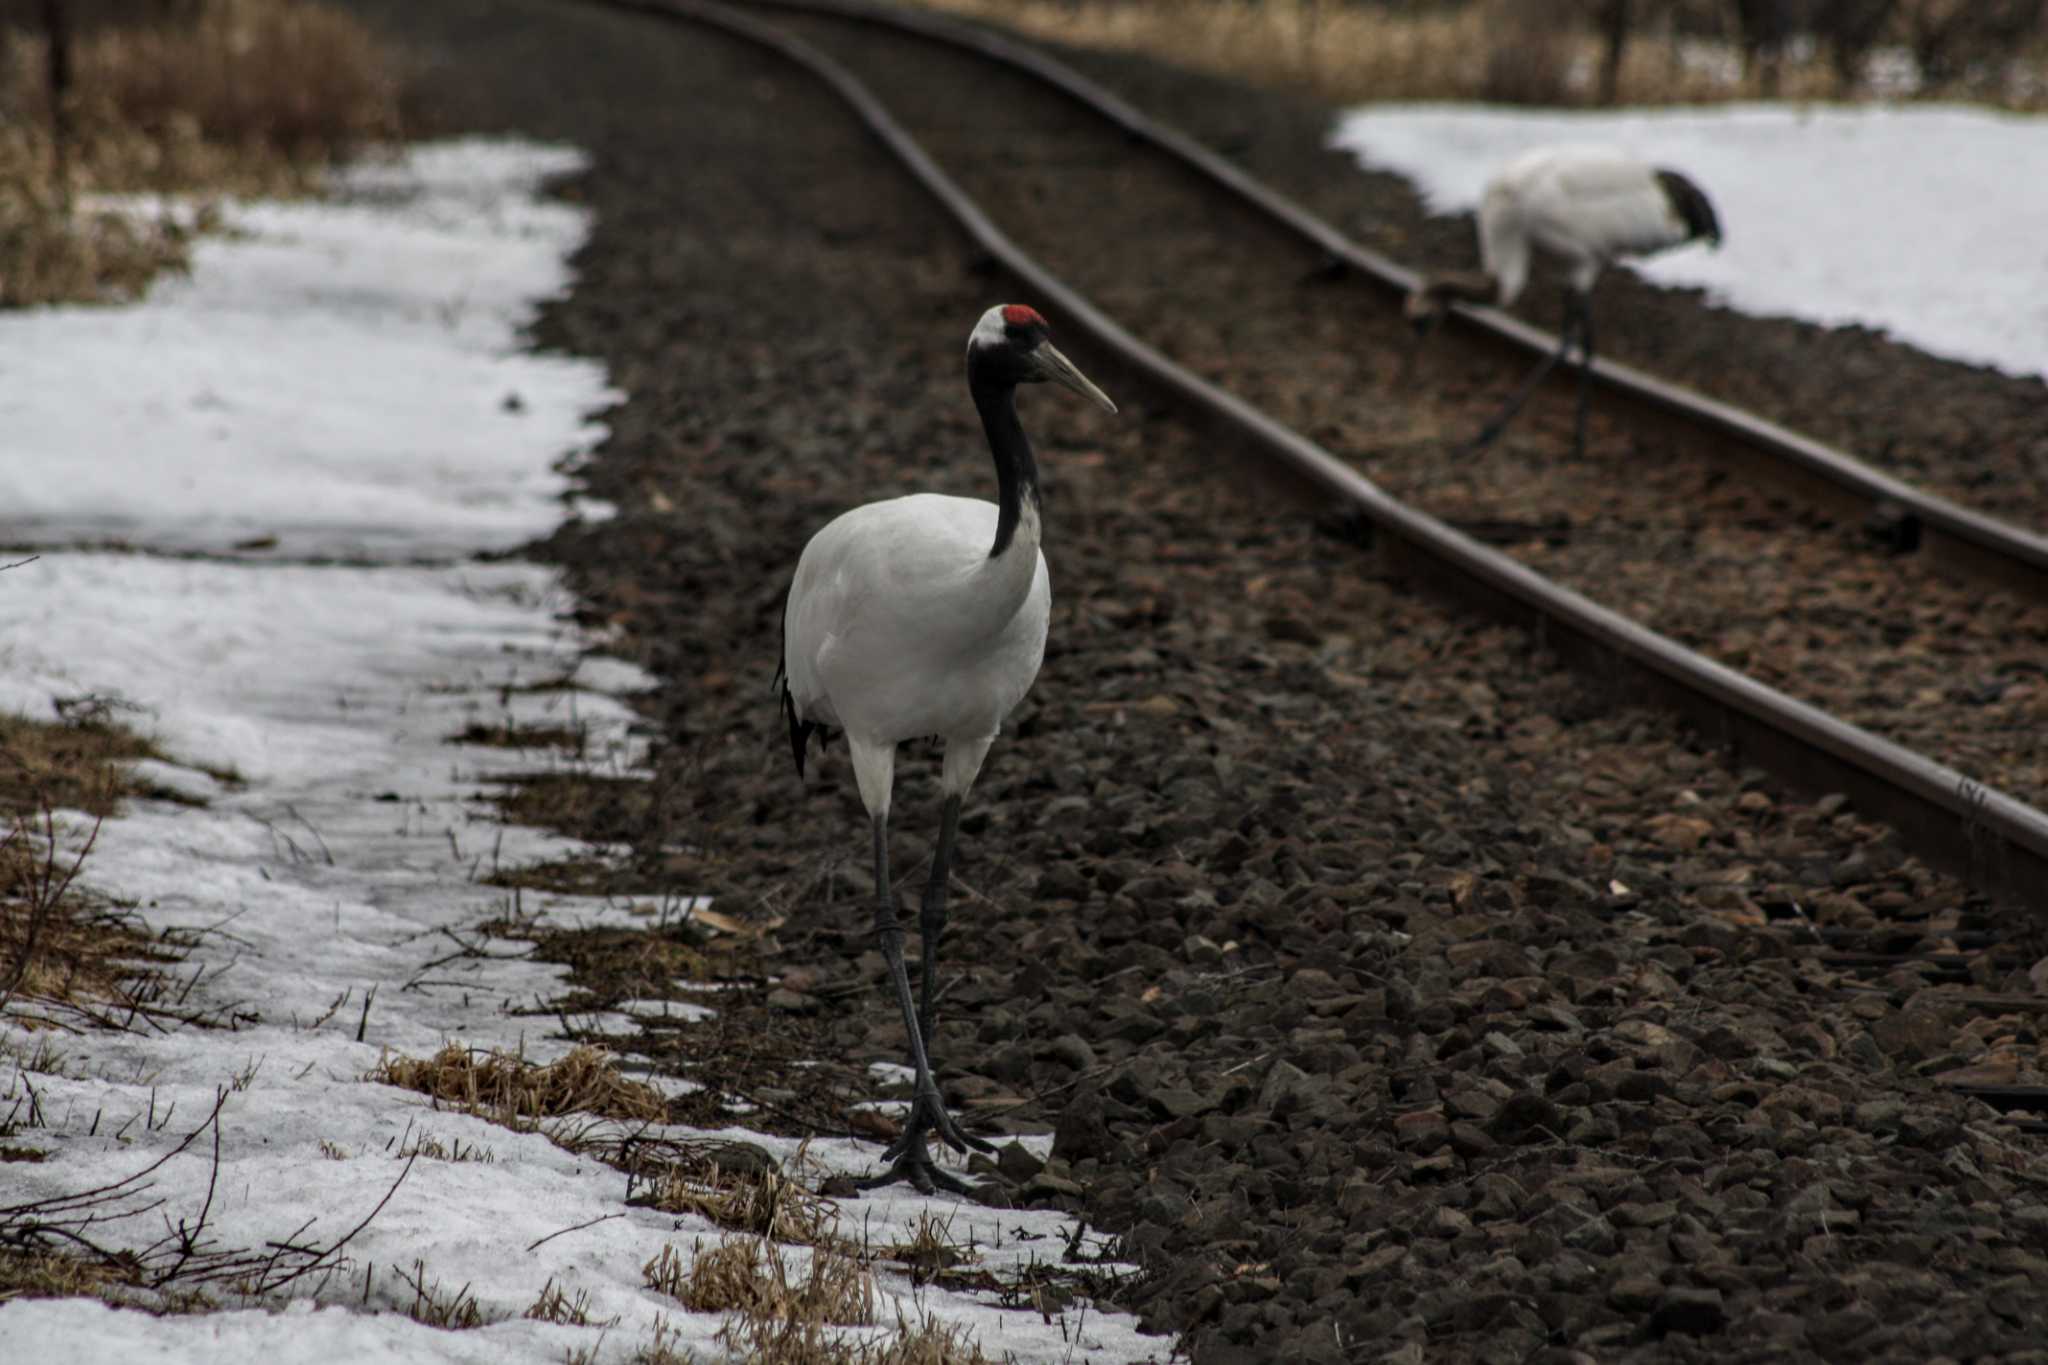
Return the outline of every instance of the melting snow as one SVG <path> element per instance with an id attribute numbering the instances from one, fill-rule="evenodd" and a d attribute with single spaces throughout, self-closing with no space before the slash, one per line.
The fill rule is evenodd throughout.
<path id="1" fill-rule="evenodd" d="M 292 1237 L 331 1243 L 378 1205 L 403 1167 L 394 1154 L 427 1136 L 489 1160 L 419 1160 L 332 1276 L 300 1282 L 297 1301 L 169 1320 L 77 1299 L 0 1304 L 9 1357 L 287 1365 L 344 1360 L 551 1362 L 599 1344 L 599 1331 L 522 1319 L 549 1280 L 613 1326 L 597 1358 L 627 1359 L 663 1317 L 678 1348 L 707 1348 L 719 1324 L 643 1287 L 640 1268 L 668 1241 L 685 1253 L 718 1240 L 711 1224 L 624 1206 L 625 1176 L 584 1157 L 361 1079 L 387 1048 L 423 1057 L 451 1039 L 549 1060 L 564 1051 L 552 1015 L 519 1013 L 561 992 L 564 972 L 475 931 L 506 899 L 476 880 L 492 868 L 567 852 L 563 839 L 497 824 L 479 798 L 492 783 L 545 758 L 446 741 L 473 722 L 575 725 L 589 736 L 583 763 L 631 773 L 644 757 L 624 696 L 652 682 L 566 623 L 569 603 L 549 570 L 466 558 L 547 531 L 563 513 L 564 466 L 601 434 L 592 416 L 615 397 L 596 365 L 517 349 L 535 301 L 568 285 L 565 260 L 587 229 L 580 211 L 536 197 L 542 180 L 581 164 L 573 150 L 466 140 L 425 148 L 346 178 L 339 203 L 236 207 L 233 236 L 202 241 L 189 279 L 164 282 L 136 309 L 55 309 L 0 317 L 0 541 L 39 550 L 40 559 L 0 574 L 0 708 L 49 717 L 53 698 L 99 695 L 164 747 L 140 775 L 180 800 L 140 800 L 102 829 L 86 874 L 96 891 L 130 902 L 149 927 L 194 941 L 188 1009 L 229 1027 L 30 1033 L 20 1005 L 0 1022 L 0 1056 L 19 1060 L 47 1042 L 60 1057 L 49 1069 L 0 1075 L 0 1113 L 33 1097 L 44 1122 L 17 1135 L 51 1157 L 7 1167 L 9 1203 L 89 1189 L 146 1169 L 161 1211 L 97 1230 L 108 1244 L 144 1245 L 207 1206 L 210 1235 L 227 1248 Z M 989 1354 L 1023 1361 L 1136 1360 L 1165 1355 L 1125 1317 L 1017 1314 L 883 1272 L 884 1300 L 969 1326 Z M 1070 1227 L 1060 1218 L 923 1199 L 900 1187 L 845 1206 L 855 1230 L 888 1242 L 933 1215 L 998 1269 L 1059 1253 Z M 701 906 L 685 889 L 661 905 L 526 894 L 522 910 L 565 924 L 641 923 Z M 465 1333 L 428 1328 L 405 1317 L 412 1266 L 448 1292 L 466 1284 L 489 1324 Z M 641 1014 L 694 1022 L 712 1007 L 637 1000 L 589 1022 L 627 1037 Z M 874 1146 L 835 1140 L 808 1148 L 819 1169 L 872 1170 Z M 173 1156 L 222 1092 L 218 1183 L 207 1139 Z M 793 1160 L 796 1143 L 729 1130 Z M 109 541 L 179 557 L 86 549 Z"/>
<path id="2" fill-rule="evenodd" d="M 2048 375 L 2048 191 L 2048 119 L 1953 106 L 1802 107 L 1762 104 L 1600 112 L 1535 112 L 1455 105 L 1379 105 L 1357 108 L 1340 119 L 1331 139 L 1365 164 L 1402 173 L 1416 183 L 1431 211 L 1450 215 L 1475 209 L 1486 177 L 1509 158 L 1532 147 L 1559 142 L 1611 143 L 1687 173 L 1713 198 L 1727 237 L 1719 252 L 1691 246 L 1629 267 L 1658 282 L 1705 288 L 1717 300 L 1746 313 L 1793 316 L 1828 325 L 1863 323 L 1930 352 L 2026 376 Z"/>

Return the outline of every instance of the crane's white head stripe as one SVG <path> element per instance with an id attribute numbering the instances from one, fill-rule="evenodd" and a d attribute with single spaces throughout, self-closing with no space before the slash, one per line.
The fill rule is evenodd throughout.
<path id="1" fill-rule="evenodd" d="M 1035 309 L 1025 305 L 1009 304 L 992 307 L 983 314 L 970 337 L 969 349 L 1014 345 L 1016 340 L 1009 329 L 1034 329 L 1043 334 L 1050 329 L 1044 319 Z"/>

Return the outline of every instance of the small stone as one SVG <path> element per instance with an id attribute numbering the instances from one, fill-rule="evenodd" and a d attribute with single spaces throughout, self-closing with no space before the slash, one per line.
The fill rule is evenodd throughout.
<path id="1" fill-rule="evenodd" d="M 766 1005 L 773 1010 L 798 1015 L 809 1015 L 817 1012 L 819 1004 L 816 998 L 791 989 L 778 987 L 767 994 Z"/>
<path id="2" fill-rule="evenodd" d="M 1523 1048 L 1507 1035 L 1496 1031 L 1487 1033 L 1482 1040 L 1482 1047 L 1493 1056 L 1506 1059 L 1518 1058 L 1524 1055 Z"/>
<path id="3" fill-rule="evenodd" d="M 1000 1148 L 997 1154 L 996 1165 L 998 1173 L 1011 1182 L 1021 1184 L 1029 1182 L 1043 1170 L 1045 1163 L 1029 1151 L 1020 1142 L 1012 1141 Z"/>
<path id="4" fill-rule="evenodd" d="M 1042 1170 L 1025 1184 L 1023 1192 L 1027 1197 L 1057 1197 L 1080 1198 L 1085 1195 L 1085 1188 L 1075 1181 L 1052 1173 L 1047 1170 Z"/>
<path id="5" fill-rule="evenodd" d="M 1078 1035 L 1069 1033 L 1058 1037 L 1045 1047 L 1044 1056 L 1074 1070 L 1087 1070 L 1097 1065 L 1097 1056 L 1093 1047 Z"/>
<path id="6" fill-rule="evenodd" d="M 1623 1313 L 1638 1313 L 1649 1309 L 1657 1304 L 1664 1291 L 1660 1282 L 1653 1276 L 1627 1276 L 1612 1284 L 1607 1295 L 1608 1305 Z"/>
<path id="7" fill-rule="evenodd" d="M 1697 1336 L 1707 1335 L 1719 1331 L 1727 1320 L 1721 1291 L 1709 1288 L 1673 1287 L 1663 1291 L 1657 1301 L 1650 1325 L 1651 1332 L 1658 1337 L 1674 1332 Z"/>
<path id="8" fill-rule="evenodd" d="M 1433 1151 L 1449 1139 L 1449 1124 L 1441 1112 L 1431 1109 L 1408 1112 L 1396 1116 L 1393 1124 L 1399 1144 L 1425 1152 Z"/>
<path id="9" fill-rule="evenodd" d="M 1498 1144 L 1479 1126 L 1470 1122 L 1461 1121 L 1450 1124 L 1449 1134 L 1452 1147 L 1459 1155 L 1471 1158 L 1485 1157 L 1497 1150 Z"/>

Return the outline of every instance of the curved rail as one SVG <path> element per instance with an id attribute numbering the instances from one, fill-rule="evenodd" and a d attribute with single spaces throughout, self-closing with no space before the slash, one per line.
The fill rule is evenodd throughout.
<path id="1" fill-rule="evenodd" d="M 1660 426 L 1669 435 L 1702 439 L 1702 450 L 1854 516 L 1881 512 L 1898 544 L 1916 547 L 1952 569 L 2048 600 L 2048 539 L 1904 483 L 1825 443 L 1619 362 L 1596 357 L 1591 371 L 1608 404 L 1634 423 Z M 946 46 L 966 49 L 1038 79 L 1188 167 L 1399 300 L 1417 284 L 1416 273 L 1355 242 L 1337 228 L 1179 130 L 1155 120 L 1096 82 L 1040 50 L 971 24 L 864 0 L 747 0 L 747 7 L 875 24 Z M 1511 352 L 1523 360 L 1555 351 L 1560 338 L 1496 309 L 1457 304 L 1452 312 L 1467 342 Z M 1561 371 L 1552 383 L 1576 382 Z"/>
<path id="2" fill-rule="evenodd" d="M 1712 738 L 1806 791 L 1846 791 L 1866 814 L 1889 822 L 1916 853 L 1992 893 L 2048 907 L 2048 814 L 1723 666 L 1538 575 L 1518 562 L 1393 498 L 1327 450 L 1182 367 L 1126 330 L 1011 241 L 849 71 L 796 36 L 710 0 L 601 0 L 615 7 L 719 28 L 780 54 L 832 88 L 996 266 L 1055 309 L 1066 344 L 1234 438 L 1236 450 L 1325 509 L 1341 509 L 1407 568 L 1541 635 L 1571 663 L 1680 710 Z"/>

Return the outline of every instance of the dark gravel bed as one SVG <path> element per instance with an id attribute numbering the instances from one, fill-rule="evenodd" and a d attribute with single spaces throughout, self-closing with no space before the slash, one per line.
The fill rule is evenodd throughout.
<path id="1" fill-rule="evenodd" d="M 853 64 L 946 165 L 1028 247 L 1141 334 L 1347 458 L 1393 492 L 1501 545 L 1545 574 L 1726 663 L 2037 805 L 2048 800 L 2048 606 L 1951 580 L 1913 561 L 1889 558 L 1856 521 L 1840 525 L 1719 470 L 1676 457 L 1615 423 L 1597 422 L 1584 461 L 1570 457 L 1568 403 L 1538 409 L 1478 459 L 1461 448 L 1515 376 L 1468 373 L 1446 347 L 1411 377 L 1401 366 L 1413 340 L 1391 312 L 1361 289 L 1303 282 L 1317 259 L 1247 214 L 1223 207 L 1187 176 L 1151 156 L 1130 156 L 1120 135 L 1032 84 L 930 46 L 858 26 L 814 21 L 795 26 Z M 1600 300 L 1601 327 L 1616 318 L 1624 345 L 1640 298 L 1691 310 L 1682 332 L 1712 321 L 1695 343 L 1732 371 L 1754 365 L 1747 320 L 1639 288 Z M 1806 375 L 1827 374 L 1836 406 L 1858 406 L 1872 394 L 1865 372 L 1814 351 L 1786 365 Z M 1291 129 L 1305 158 L 1360 187 L 1413 206 L 1406 189 L 1362 177 L 1318 151 L 1314 121 L 1300 117 Z M 1901 370 L 1925 376 L 1925 359 L 1894 347 Z M 2048 435 L 2048 409 L 2036 407 L 2030 440 Z"/>
<path id="2" fill-rule="evenodd" d="M 1112 419 L 1054 392 L 1025 400 L 1044 466 L 1055 613 L 1045 673 L 992 755 L 967 815 L 947 962 L 958 972 L 935 1042 L 950 1098 L 986 1130 L 1056 1130 L 1053 1162 L 1019 1176 L 1013 1197 L 1084 1212 L 1145 1269 L 1118 1297 L 1205 1361 L 2039 1358 L 2048 1315 L 2048 1172 L 2038 1140 L 1945 1085 L 2044 1078 L 2035 1012 L 1971 1003 L 1985 992 L 2030 993 L 2043 935 L 1923 868 L 1838 799 L 1796 801 L 1756 773 L 1732 772 L 1671 724 L 1563 673 L 1525 638 L 1441 610 L 1297 516 L 1234 492 L 1202 437 L 1139 405 Z M 623 651 L 666 680 L 649 711 L 668 737 L 650 798 L 613 833 L 639 844 L 619 878 L 715 894 L 728 914 L 779 913 L 779 980 L 724 993 L 723 1016 L 793 1019 L 829 1062 L 899 1061 L 904 1039 L 865 943 L 863 819 L 841 748 L 797 782 L 769 695 L 781 589 L 807 534 L 846 504 L 919 487 L 984 494 L 992 482 L 960 371 L 965 331 L 994 297 L 963 246 L 832 102 L 790 70 L 720 38 L 529 0 L 355 3 L 415 44 L 442 123 L 572 139 L 597 159 L 567 190 L 598 212 L 575 290 L 540 321 L 541 343 L 603 358 L 625 398 L 585 479 L 618 519 L 565 529 L 546 546 Z M 1932 961 L 1851 977 L 1819 942 L 1910 932 L 1999 940 L 1954 982 Z M 914 745 L 898 769 L 896 869 L 910 883 L 936 826 L 936 763 Z M 1134 173 L 1116 207 L 1170 235 L 1176 207 Z M 1185 297 L 1193 335 L 1228 340 L 1229 299 Z M 794 1066 L 772 1077 L 788 1114 L 824 1099 Z M 698 1055 L 688 1074 L 744 1090 L 743 1059 Z M 1020 127 L 998 155 L 1036 162 L 1041 134 Z"/>

